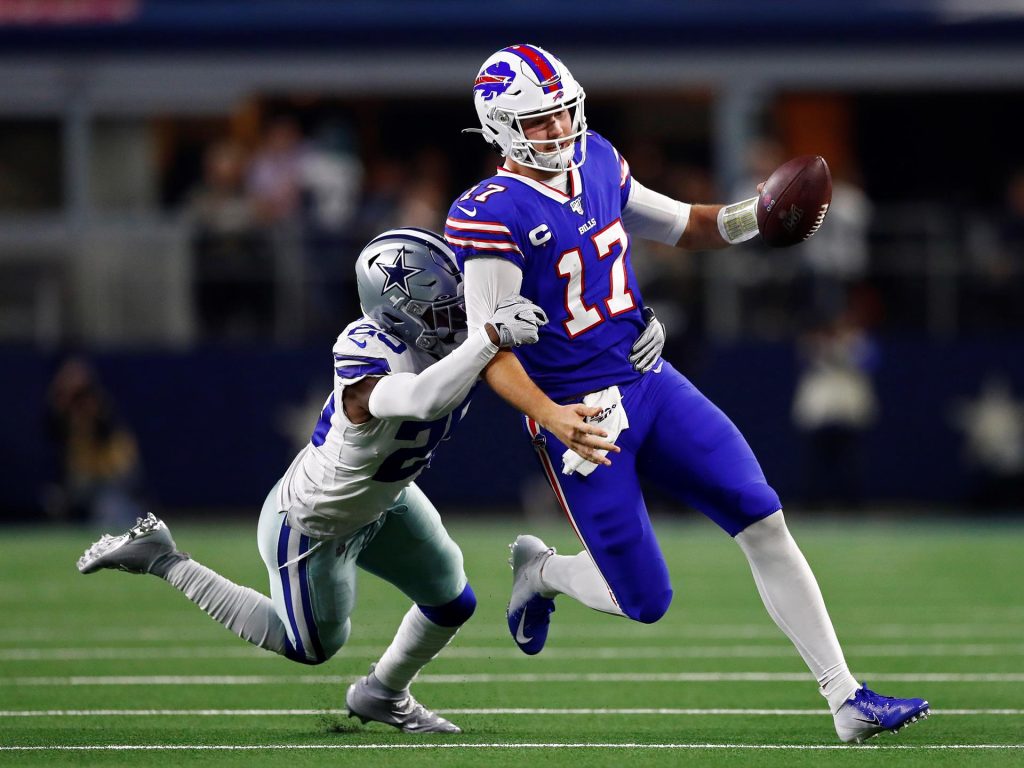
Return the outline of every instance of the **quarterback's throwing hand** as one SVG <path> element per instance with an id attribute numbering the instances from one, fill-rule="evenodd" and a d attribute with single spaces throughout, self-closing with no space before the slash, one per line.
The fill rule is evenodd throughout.
<path id="1" fill-rule="evenodd" d="M 546 324 L 548 320 L 544 310 L 521 295 L 513 294 L 501 301 L 487 323 L 493 327 L 498 337 L 498 347 L 507 348 L 536 343 L 539 337 L 539 327 Z"/>

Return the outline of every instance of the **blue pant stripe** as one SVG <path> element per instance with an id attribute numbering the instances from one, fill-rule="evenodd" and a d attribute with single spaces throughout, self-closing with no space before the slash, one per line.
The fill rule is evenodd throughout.
<path id="1" fill-rule="evenodd" d="M 288 561 L 288 544 L 291 531 L 290 527 L 285 522 L 281 528 L 278 545 L 278 571 L 281 579 L 285 606 L 294 641 L 295 650 L 301 660 L 306 656 L 294 613 L 294 607 L 292 601 L 290 580 L 287 567 L 283 567 Z"/>
<path id="2" fill-rule="evenodd" d="M 313 646 L 313 650 L 318 661 L 327 660 L 321 644 L 314 614 L 312 607 L 308 573 L 309 557 L 303 557 L 298 563 L 298 574 L 303 611 L 310 640 Z M 304 555 L 310 550 L 310 538 L 300 535 L 300 555 Z"/>

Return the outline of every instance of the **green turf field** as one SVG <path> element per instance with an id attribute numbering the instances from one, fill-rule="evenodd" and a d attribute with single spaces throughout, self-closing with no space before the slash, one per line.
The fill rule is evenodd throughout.
<path id="1" fill-rule="evenodd" d="M 84 578 L 73 564 L 93 535 L 88 531 L 7 529 L 0 540 L 0 601 L 5 621 L 0 627 L 0 765 L 370 765 L 607 766 L 624 764 L 762 766 L 789 765 L 1024 765 L 1024 525 L 820 523 L 805 515 L 791 519 L 791 526 L 815 569 L 854 673 L 885 694 L 925 696 L 932 703 L 933 717 L 895 735 L 885 734 L 860 747 L 839 745 L 823 702 L 800 659 L 763 610 L 739 548 L 706 521 L 657 525 L 677 588 L 673 606 L 661 623 L 647 627 L 592 612 L 561 599 L 546 650 L 537 657 L 522 656 L 508 636 L 503 613 L 510 577 L 504 546 L 524 525 L 514 522 L 481 524 L 458 518 L 448 526 L 462 546 L 480 604 L 474 618 L 413 688 L 419 699 L 464 727 L 459 737 L 408 737 L 382 725 L 360 726 L 343 713 L 343 687 L 381 653 L 408 604 L 388 586 L 364 576 L 350 644 L 335 659 L 318 667 L 301 666 L 245 645 L 157 579 L 106 571 Z M 179 546 L 234 579 L 265 591 L 266 576 L 254 544 L 254 527 L 173 525 Z M 576 551 L 567 529 L 536 530 L 564 552 Z"/>

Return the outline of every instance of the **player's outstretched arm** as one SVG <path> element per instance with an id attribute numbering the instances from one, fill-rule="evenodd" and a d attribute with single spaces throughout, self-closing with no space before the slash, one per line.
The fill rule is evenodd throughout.
<path id="1" fill-rule="evenodd" d="M 623 222 L 631 235 L 687 250 L 700 251 L 721 249 L 750 239 L 758 234 L 758 225 L 755 213 L 756 197 L 732 205 L 710 204 L 687 204 L 645 187 L 637 179 L 632 179 L 628 200 L 623 210 Z"/>
<path id="2" fill-rule="evenodd" d="M 547 429 L 559 440 L 580 455 L 597 463 L 610 464 L 608 460 L 595 454 L 597 450 L 619 452 L 613 444 L 603 439 L 608 434 L 602 429 L 584 422 L 584 418 L 598 413 L 600 409 L 579 405 L 558 406 L 532 381 L 514 354 L 500 351 L 486 368 L 484 378 L 495 392 L 514 408 L 528 416 Z M 501 297 L 519 292 L 522 282 L 522 275 L 519 267 L 512 262 L 497 258 L 475 258 L 466 261 L 466 307 L 470 329 L 484 322 L 493 307 L 503 305 Z"/>
<path id="3" fill-rule="evenodd" d="M 484 378 L 494 391 L 507 402 L 548 430 L 561 442 L 584 458 L 597 464 L 610 465 L 611 461 L 606 457 L 597 454 L 599 450 L 617 453 L 621 449 L 604 439 L 608 436 L 606 431 L 585 421 L 585 417 L 594 416 L 600 413 L 600 408 L 586 406 L 582 404 L 558 405 L 545 395 L 531 379 L 515 356 L 507 352 L 500 352 L 486 368 Z"/>
<path id="4" fill-rule="evenodd" d="M 831 176 L 826 163 L 820 156 L 802 156 L 789 161 L 775 170 L 767 180 L 757 185 L 757 196 L 725 206 L 692 206 L 690 219 L 677 244 L 686 249 L 706 249 L 741 243 L 760 235 L 762 242 L 771 247 L 782 247 L 795 245 L 811 237 L 822 225 L 831 202 L 832 188 Z"/>
<path id="5" fill-rule="evenodd" d="M 730 241 L 723 236 L 718 223 L 720 212 L 728 207 L 715 204 L 707 205 L 692 205 L 690 215 L 685 229 L 675 245 L 681 249 L 698 251 L 720 249 L 740 241 Z M 757 234 L 756 223 L 753 234 Z"/>
<path id="6" fill-rule="evenodd" d="M 542 309 L 522 296 L 514 295 L 503 300 L 483 327 L 470 335 L 466 341 L 450 354 L 418 374 L 397 373 L 382 377 L 367 378 L 345 388 L 343 399 L 346 416 L 354 423 L 363 423 L 371 417 L 431 421 L 447 415 L 463 401 L 486 365 L 500 349 L 534 343 L 538 340 L 539 327 L 548 321 Z"/>

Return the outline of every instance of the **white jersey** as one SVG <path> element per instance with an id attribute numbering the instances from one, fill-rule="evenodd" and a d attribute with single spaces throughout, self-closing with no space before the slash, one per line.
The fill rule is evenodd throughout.
<path id="1" fill-rule="evenodd" d="M 281 479 L 277 500 L 279 510 L 287 512 L 289 523 L 305 534 L 320 539 L 347 535 L 378 519 L 428 464 L 433 450 L 468 410 L 468 397 L 452 413 L 434 421 L 372 418 L 363 424 L 351 424 L 342 408 L 344 388 L 369 376 L 374 377 L 403 372 L 418 374 L 437 361 L 420 349 L 412 347 L 365 316 L 349 325 L 334 343 L 334 389 L 324 407 L 309 444 L 301 450 Z"/>

